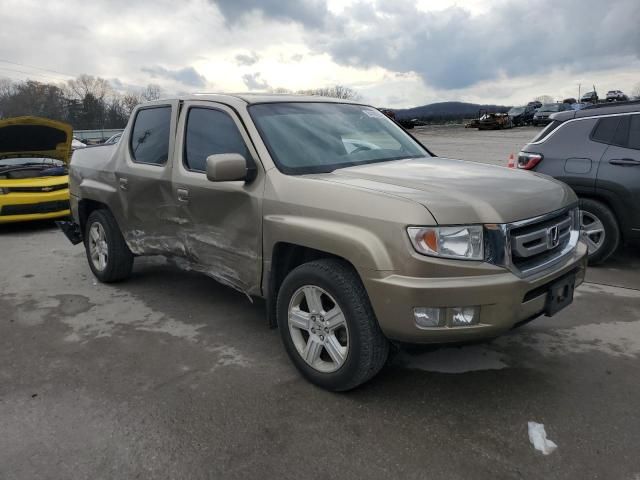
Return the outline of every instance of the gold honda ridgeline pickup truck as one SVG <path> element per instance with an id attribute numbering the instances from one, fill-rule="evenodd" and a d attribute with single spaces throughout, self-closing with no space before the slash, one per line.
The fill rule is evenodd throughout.
<path id="1" fill-rule="evenodd" d="M 60 224 L 73 243 L 84 242 L 90 268 L 102 283 L 127 279 L 136 255 L 162 255 L 175 258 L 177 264 L 203 273 L 250 296 L 265 297 L 269 322 L 279 328 L 285 348 L 294 364 L 307 379 L 323 388 L 339 391 L 351 389 L 373 377 L 385 365 L 391 344 L 464 342 L 493 337 L 542 314 L 552 315 L 572 302 L 574 288 L 584 280 L 587 248 L 580 239 L 577 199 L 568 187 L 544 175 L 437 157 L 389 118 L 370 106 L 314 97 L 263 95 L 204 95 L 145 103 L 135 110 L 119 144 L 76 150 L 70 165 L 71 208 L 75 222 Z"/>

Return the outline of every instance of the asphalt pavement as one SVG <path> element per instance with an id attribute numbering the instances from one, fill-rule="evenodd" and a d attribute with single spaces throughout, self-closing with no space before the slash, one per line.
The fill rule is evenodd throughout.
<path id="1" fill-rule="evenodd" d="M 204 276 L 179 270 L 161 258 L 137 258 L 132 280 L 114 285 L 99 284 L 91 275 L 82 246 L 73 246 L 49 223 L 0 227 L 0 479 L 225 478 L 330 479 L 640 479 L 640 416 L 637 412 L 640 395 L 640 256 L 635 248 L 623 250 L 604 266 L 591 269 L 572 306 L 551 318 L 541 318 L 489 343 L 400 353 L 372 382 L 352 392 L 334 395 L 304 382 L 287 359 L 277 331 L 268 329 L 262 301 L 249 302 L 245 296 Z M 531 446 L 527 431 L 528 421 L 541 422 L 558 449 L 546 457 Z M 483 148 L 457 145 L 458 133 L 452 138 L 439 137 L 438 154 L 472 159 Z M 490 147 L 497 160 L 510 147 L 503 144 Z"/>
<path id="2" fill-rule="evenodd" d="M 529 126 L 503 130 L 480 131 L 476 129 L 466 129 L 458 125 L 435 125 L 431 126 L 417 127 L 410 131 L 415 136 L 436 155 L 498 165 L 506 166 L 511 153 L 516 159 L 521 148 L 537 135 L 541 128 Z"/>

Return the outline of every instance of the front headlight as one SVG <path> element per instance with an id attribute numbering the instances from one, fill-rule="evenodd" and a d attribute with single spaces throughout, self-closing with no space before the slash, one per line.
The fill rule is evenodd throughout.
<path id="1" fill-rule="evenodd" d="M 408 227 L 407 230 L 411 241 L 416 251 L 422 254 L 439 257 L 446 258 L 470 260 L 484 260 L 483 225 L 471 225 L 469 226 L 414 227 Z"/>

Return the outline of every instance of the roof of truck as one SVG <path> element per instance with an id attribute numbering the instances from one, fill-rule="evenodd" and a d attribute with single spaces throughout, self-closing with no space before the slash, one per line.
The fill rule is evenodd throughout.
<path id="1" fill-rule="evenodd" d="M 267 103 L 290 102 L 317 102 L 340 103 L 351 103 L 355 104 L 360 103 L 355 101 L 327 97 L 291 94 L 244 93 L 196 93 L 180 98 L 182 100 L 205 100 L 221 102 L 232 100 L 240 100 L 250 104 Z"/>

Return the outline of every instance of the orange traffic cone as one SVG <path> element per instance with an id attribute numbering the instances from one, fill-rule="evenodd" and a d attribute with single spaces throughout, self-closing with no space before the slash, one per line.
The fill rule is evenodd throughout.
<path id="1" fill-rule="evenodd" d="M 508 168 L 515 168 L 515 160 L 514 155 L 515 154 L 511 153 L 508 160 Z"/>

